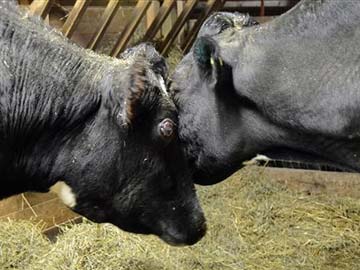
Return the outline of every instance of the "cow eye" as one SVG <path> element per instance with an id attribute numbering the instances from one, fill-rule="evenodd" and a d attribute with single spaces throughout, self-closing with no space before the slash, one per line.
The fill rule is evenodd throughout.
<path id="1" fill-rule="evenodd" d="M 163 120 L 162 120 L 158 126 L 158 131 L 162 139 L 163 138 L 165 140 L 169 140 L 174 136 L 175 130 L 175 124 L 171 119 L 167 118 Z"/>

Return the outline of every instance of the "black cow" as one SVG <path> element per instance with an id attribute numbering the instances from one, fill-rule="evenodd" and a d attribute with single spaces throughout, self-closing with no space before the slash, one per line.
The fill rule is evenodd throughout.
<path id="1" fill-rule="evenodd" d="M 211 184 L 221 181 L 242 166 L 243 162 L 261 154 L 278 159 L 313 163 L 329 166 L 346 171 L 360 171 L 360 10 L 360 1 L 326 0 L 320 1 L 304 0 L 288 12 L 268 23 L 239 29 L 228 22 L 234 19 L 228 14 L 216 14 L 217 20 L 209 19 L 210 23 L 205 24 L 190 53 L 181 61 L 172 77 L 171 90 L 174 96 L 175 103 L 179 110 L 179 122 L 180 138 L 186 143 L 186 150 L 194 170 L 195 183 L 204 184 Z"/>
<path id="2" fill-rule="evenodd" d="M 101 56 L 72 44 L 61 35 L 43 24 L 40 19 L 30 17 L 8 1 L 0 0 L 0 199 L 26 191 L 46 192 L 51 189 L 58 193 L 65 203 L 75 211 L 97 222 L 110 222 L 127 231 L 139 233 L 154 234 L 170 244 L 194 244 L 205 234 L 205 220 L 197 199 L 190 173 L 183 153 L 180 147 L 177 132 L 177 115 L 174 104 L 168 96 L 162 78 L 167 70 L 164 60 L 150 45 L 140 45 L 127 52 L 119 59 Z"/>

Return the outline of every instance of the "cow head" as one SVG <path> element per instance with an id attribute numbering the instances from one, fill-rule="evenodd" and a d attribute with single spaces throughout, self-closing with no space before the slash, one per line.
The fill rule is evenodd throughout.
<path id="1" fill-rule="evenodd" d="M 97 115 L 71 143 L 64 148 L 69 152 L 61 154 L 58 163 L 69 169 L 62 177 L 62 187 L 58 191 L 73 210 L 96 222 L 109 222 L 127 231 L 146 234 L 155 234 L 168 243 L 176 245 L 195 244 L 205 233 L 206 229 L 204 216 L 198 202 L 194 186 L 178 139 L 178 121 L 176 109 L 166 90 L 164 80 L 167 70 L 164 60 L 149 44 L 143 44 L 126 51 L 115 63 L 114 67 L 109 66 L 104 77 L 99 79 L 99 86 L 102 91 L 102 100 Z"/>
<path id="2" fill-rule="evenodd" d="M 316 2 L 304 1 L 289 12 L 264 25 L 239 28 L 234 26 L 233 17 L 239 16 L 239 22 L 244 17 L 239 15 L 216 14 L 206 22 L 192 49 L 178 65 L 172 77 L 171 89 L 179 114 L 180 139 L 184 142 L 186 151 L 191 165 L 194 169 L 194 182 L 201 184 L 212 184 L 221 181 L 242 166 L 243 162 L 253 158 L 258 154 L 286 162 L 291 166 L 291 162 L 302 163 L 305 168 L 320 168 L 350 171 L 359 171 L 359 147 L 356 139 L 358 127 L 357 116 L 358 106 L 349 92 L 357 92 L 357 87 L 342 76 L 345 71 L 337 71 L 339 79 L 328 80 L 324 83 L 323 71 L 331 67 L 333 61 L 319 55 L 333 54 L 333 48 L 329 45 L 331 39 L 338 36 L 343 48 L 350 48 L 342 29 L 350 29 L 348 33 L 355 34 L 357 26 L 349 19 L 339 12 L 335 21 L 330 10 L 353 10 L 359 2 L 337 1 Z M 339 51 L 335 51 L 333 57 L 342 61 L 352 63 L 352 55 L 347 58 Z M 318 37 L 319 33 L 324 33 L 320 41 Z M 352 36 L 354 43 L 359 41 Z M 327 28 L 329 22 L 333 23 Z"/>
<path id="3" fill-rule="evenodd" d="M 193 168 L 195 168 L 194 177 L 196 184 L 212 184 L 224 179 L 242 164 L 238 161 L 248 158 L 247 152 L 252 147 L 240 139 L 252 135 L 243 130 L 245 123 L 238 123 L 243 117 L 245 108 L 249 105 L 246 100 L 242 100 L 235 92 L 232 74 L 232 64 L 227 62 L 223 55 L 225 53 L 213 37 L 227 30 L 233 31 L 257 24 L 248 15 L 227 13 L 215 13 L 206 20 L 200 31 L 199 35 L 190 53 L 184 57 L 177 67 L 171 78 L 171 91 L 179 111 L 179 123 L 180 137 L 185 143 L 187 155 Z"/>

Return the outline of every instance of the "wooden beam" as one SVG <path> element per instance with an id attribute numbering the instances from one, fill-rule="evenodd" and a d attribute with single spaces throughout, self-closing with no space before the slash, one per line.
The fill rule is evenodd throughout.
<path id="1" fill-rule="evenodd" d="M 63 26 L 61 31 L 66 37 L 71 38 L 71 37 L 74 32 L 76 28 L 88 5 L 90 4 L 91 0 L 77 0 L 75 4 L 69 14 Z"/>
<path id="2" fill-rule="evenodd" d="M 143 41 L 148 41 L 154 38 L 164 22 L 169 15 L 171 10 L 175 5 L 176 4 L 176 0 L 165 0 L 163 4 L 161 6 L 158 14 L 147 30 L 144 36 Z"/>
<path id="3" fill-rule="evenodd" d="M 154 21 L 158 14 L 160 9 L 160 0 L 152 0 L 149 8 L 146 14 L 146 29 L 148 29 Z"/>
<path id="4" fill-rule="evenodd" d="M 260 8 L 260 15 L 258 15 L 262 17 L 265 16 L 265 7 L 264 0 L 259 0 L 261 1 Z"/>
<path id="5" fill-rule="evenodd" d="M 102 16 L 99 28 L 96 30 L 93 36 L 89 42 L 87 46 L 87 48 L 92 49 L 92 50 L 96 49 L 100 41 L 104 35 L 112 19 L 116 13 L 120 5 L 120 1 L 118 0 L 109 0 L 109 2 Z"/>
<path id="6" fill-rule="evenodd" d="M 294 169 L 272 168 L 268 167 L 264 169 L 264 175 L 272 181 L 281 183 L 294 190 L 308 194 L 325 194 L 343 196 L 347 196 L 356 198 L 360 198 L 360 174 L 354 173 L 331 172 L 308 170 Z"/>
<path id="7" fill-rule="evenodd" d="M 43 19 L 47 18 L 46 17 L 49 13 L 55 1 L 56 0 L 35 0 L 31 3 L 30 8 L 30 14 L 37 16 L 39 16 Z"/>
<path id="8" fill-rule="evenodd" d="M 181 29 L 188 19 L 191 13 L 197 4 L 199 0 L 188 0 L 185 5 L 184 9 L 179 16 L 174 24 L 173 28 L 170 31 L 163 42 L 162 43 L 159 50 L 164 56 L 166 56 L 170 50 L 171 46 L 177 35 L 180 31 Z"/>
<path id="9" fill-rule="evenodd" d="M 225 3 L 225 0 L 209 0 L 204 11 L 202 15 L 196 22 L 190 31 L 189 30 L 190 34 L 189 35 L 181 46 L 182 49 L 184 53 L 187 53 L 190 49 L 192 45 L 195 40 L 198 33 L 202 25 L 206 19 L 210 14 L 211 13 L 222 8 Z"/>
<path id="10" fill-rule="evenodd" d="M 31 4 L 31 0 L 18 0 L 18 3 L 21 5 L 30 5 Z"/>
<path id="11" fill-rule="evenodd" d="M 116 57 L 125 49 L 132 36 L 143 17 L 149 7 L 151 3 L 151 1 L 147 0 L 139 0 L 131 16 L 129 21 L 120 35 L 111 53 L 111 56 Z"/>

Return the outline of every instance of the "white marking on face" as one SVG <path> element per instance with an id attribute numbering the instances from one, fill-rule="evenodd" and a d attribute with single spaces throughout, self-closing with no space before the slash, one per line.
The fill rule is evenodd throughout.
<path id="1" fill-rule="evenodd" d="M 168 98 L 169 98 L 169 95 L 167 91 L 164 79 L 162 76 L 159 76 L 158 79 L 160 83 L 160 88 L 163 95 L 164 96 Z"/>
<path id="2" fill-rule="evenodd" d="M 73 208 L 76 204 L 76 197 L 72 190 L 70 186 L 68 186 L 65 182 L 61 181 L 58 182 L 50 187 L 50 191 L 58 195 L 58 196 L 62 201 L 64 204 L 71 208 Z"/>

